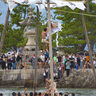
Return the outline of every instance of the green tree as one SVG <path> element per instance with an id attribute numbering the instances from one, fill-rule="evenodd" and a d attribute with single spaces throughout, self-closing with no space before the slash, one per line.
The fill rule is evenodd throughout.
<path id="1" fill-rule="evenodd" d="M 4 25 L 2 24 L 0 24 L 0 41 L 1 39 L 2 32 Z"/>
<path id="2" fill-rule="evenodd" d="M 90 42 L 91 46 L 91 50 L 93 51 L 93 47 L 96 42 L 96 26 L 95 28 L 96 21 L 96 17 L 89 17 L 85 18 L 88 19 L 86 21 L 88 32 Z M 86 11 L 90 14 L 96 15 L 96 4 L 92 3 L 91 4 L 91 0 L 89 2 L 89 11 L 90 12 Z"/>
<path id="3" fill-rule="evenodd" d="M 0 13 L 0 17 L 2 14 L 3 13 Z"/>
<path id="4" fill-rule="evenodd" d="M 70 8 L 66 7 L 61 7 L 63 8 L 55 8 L 56 11 L 55 12 L 56 15 L 58 15 L 57 18 L 58 19 L 62 21 L 62 30 L 63 31 L 59 32 L 59 46 L 65 46 L 64 48 L 64 52 L 70 52 L 68 53 L 74 52 L 83 51 L 85 47 L 86 43 L 85 39 L 84 32 L 82 25 L 81 17 L 80 15 L 72 14 L 64 12 L 62 11 L 67 11 L 71 12 L 71 11 L 73 12 Z M 95 43 L 96 41 L 95 34 L 96 36 L 96 28 L 95 26 L 96 18 L 87 16 L 86 15 L 85 19 L 87 27 L 89 37 L 91 44 L 91 46 L 95 45 L 91 43 Z M 92 14 L 96 14 L 96 8 L 95 10 L 96 4 L 94 4 L 90 2 L 89 4 L 90 8 L 90 13 Z M 75 9 L 74 12 L 78 12 L 80 13 L 80 10 L 79 9 Z M 86 9 L 85 12 L 83 13 L 86 13 Z"/>
<path id="5" fill-rule="evenodd" d="M 8 26 L 6 34 L 3 48 L 3 52 L 5 52 L 9 50 L 16 49 L 18 47 L 22 46 L 26 44 L 27 39 L 23 37 L 23 35 L 24 25 L 23 27 L 18 23 L 21 21 L 26 17 L 27 13 L 26 14 L 28 6 L 19 5 L 15 8 L 14 9 L 12 13 L 10 13 L 10 17 L 11 17 L 9 22 L 8 25 Z"/>
<path id="6" fill-rule="evenodd" d="M 26 18 L 28 14 L 26 13 L 28 13 L 28 9 L 29 5 L 18 5 L 18 6 L 14 8 L 12 13 L 10 14 L 11 18 L 10 23 L 13 27 L 15 24 L 15 28 L 16 26 L 19 30 L 20 29 L 22 28 L 23 30 L 25 26 L 20 25 L 20 22 Z"/>
<path id="7" fill-rule="evenodd" d="M 64 52 L 70 52 L 68 53 L 75 52 L 76 52 L 80 50 L 84 49 L 85 45 L 85 40 L 83 39 L 85 39 L 83 31 L 81 19 L 79 15 L 77 15 L 66 13 L 62 12 L 64 13 L 60 12 L 59 13 L 57 12 L 54 13 L 59 14 L 61 15 L 57 17 L 57 19 L 62 20 L 62 27 L 63 27 L 61 32 L 59 32 L 59 40 L 58 38 L 59 42 L 59 46 L 64 46 Z M 67 7 L 64 7 L 62 8 L 55 9 L 58 10 L 58 9 L 64 11 L 62 10 L 67 11 L 71 11 L 71 9 Z M 84 44 L 84 47 L 81 45 Z M 78 8 L 77 11 L 79 11 Z"/>
<path id="8" fill-rule="evenodd" d="M 8 24 L 9 15 L 10 15 L 10 10 L 9 10 L 9 7 L 7 11 L 6 19 L 5 19 L 5 23 L 4 24 L 3 30 L 1 31 L 2 32 L 1 40 L 0 40 L 0 55 L 1 55 L 2 49 L 4 44 L 4 40 L 5 40 L 5 34 L 6 34 L 7 26 Z M 2 31 L 3 31 L 3 32 Z"/>
<path id="9" fill-rule="evenodd" d="M 28 14 L 28 7 L 30 6 L 26 5 L 19 5 L 15 8 L 14 8 L 12 13 L 10 13 L 10 19 L 8 25 L 8 27 L 6 33 L 4 44 L 3 48 L 3 52 L 10 51 L 8 50 L 16 49 L 16 48 L 21 46 L 25 46 L 26 42 L 27 42 L 27 38 L 24 38 L 23 36 L 24 32 L 23 34 L 25 26 L 20 25 L 20 23 L 18 22 L 20 22 L 26 18 Z M 42 27 L 42 22 L 44 22 L 44 18 L 42 19 L 41 20 L 42 17 L 40 12 L 39 16 L 40 17 L 36 19 L 36 24 L 38 24 L 39 34 L 38 32 L 39 41 L 38 39 L 40 49 L 42 49 L 43 44 L 41 42 L 42 36 L 41 38 L 41 33 L 43 29 L 46 25 L 43 25 Z M 0 32 L 2 32 L 3 25 L 0 25 L 1 27 L 0 28 Z M 34 10 L 34 14 L 36 17 L 36 13 Z"/>

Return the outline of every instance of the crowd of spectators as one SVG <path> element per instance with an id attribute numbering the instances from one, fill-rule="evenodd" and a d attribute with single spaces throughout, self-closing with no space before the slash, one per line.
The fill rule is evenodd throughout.
<path id="1" fill-rule="evenodd" d="M 66 71 L 66 76 L 69 76 L 70 72 L 70 70 L 77 69 L 75 70 L 82 69 L 91 68 L 90 59 L 89 61 L 89 56 L 88 52 L 85 52 L 81 54 L 80 53 L 76 54 L 68 54 L 66 53 L 65 55 L 55 54 L 53 56 L 53 62 L 54 76 L 55 80 L 57 78 L 62 78 L 64 72 Z M 0 63 L 3 70 L 6 69 L 4 70 L 9 69 L 9 70 L 14 69 L 25 69 L 27 68 L 27 64 L 30 63 L 30 66 L 33 66 L 29 68 L 33 68 L 34 69 L 36 67 L 35 64 L 36 57 L 35 54 L 34 54 L 30 56 L 27 50 L 26 53 L 22 54 L 23 53 L 23 49 L 18 51 L 17 52 L 15 51 L 11 54 L 7 54 L 7 56 L 3 54 L 2 55 L 0 59 Z M 37 63 L 37 68 L 43 68 L 45 69 L 44 74 L 43 73 L 45 79 L 48 78 L 49 75 L 48 74 L 50 67 L 50 59 L 49 52 L 46 48 L 45 52 L 44 49 L 39 55 L 38 53 L 37 59 L 38 65 Z M 93 57 L 93 63 L 95 67 L 96 65 L 96 61 Z"/>
<path id="2" fill-rule="evenodd" d="M 54 65 L 53 63 L 54 73 L 54 79 L 58 79 L 62 78 L 64 72 L 66 72 L 66 76 L 68 77 L 70 73 L 71 70 L 76 69 L 74 70 L 83 69 L 87 69 L 91 68 L 91 64 L 89 59 L 89 55 L 88 52 L 85 52 L 81 54 L 79 53 L 75 54 L 71 53 L 73 54 L 67 54 L 67 53 L 64 55 L 59 55 L 61 54 L 57 55 L 55 54 L 53 57 L 53 61 Z M 47 76 L 48 72 L 46 72 L 46 68 L 44 73 L 45 74 L 43 74 L 45 79 L 48 78 L 48 74 Z M 93 63 L 96 68 L 96 60 L 94 57 L 93 59 Z M 50 63 L 49 64 L 50 66 Z M 48 68 L 47 69 L 48 71 Z"/>
<path id="3" fill-rule="evenodd" d="M 22 52 L 20 50 L 17 52 L 15 51 L 7 53 L 8 54 L 2 54 L 0 58 L 0 62 L 1 68 L 4 70 L 8 70 L 6 69 L 10 70 L 13 69 L 13 70 L 17 68 L 21 68 L 21 70 L 24 66 L 25 67 L 23 63 L 22 62 Z"/>

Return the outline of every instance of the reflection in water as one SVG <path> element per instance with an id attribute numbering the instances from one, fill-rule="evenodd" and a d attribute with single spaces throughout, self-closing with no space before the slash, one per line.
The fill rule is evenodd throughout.
<path id="1" fill-rule="evenodd" d="M 58 89 L 59 92 L 66 93 L 64 92 L 75 93 L 76 95 L 77 96 L 96 96 L 96 89 L 69 89 L 65 88 L 67 89 L 63 88 L 62 89 Z M 16 92 L 17 94 L 19 92 L 24 93 L 24 89 L 19 88 L 21 89 L 9 88 L 0 88 L 0 93 L 3 93 L 3 96 L 12 96 L 12 92 Z M 42 88 L 43 89 L 37 89 L 37 92 L 43 92 L 46 90 Z M 28 89 L 27 93 L 31 92 L 34 90 L 32 89 Z"/>

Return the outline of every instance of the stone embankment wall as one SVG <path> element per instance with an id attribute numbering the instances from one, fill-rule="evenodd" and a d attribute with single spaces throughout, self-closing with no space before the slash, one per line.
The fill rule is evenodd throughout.
<path id="1" fill-rule="evenodd" d="M 29 87 L 33 87 L 34 85 L 34 77 L 36 77 L 37 79 L 37 86 L 40 85 L 38 86 L 43 86 L 39 84 L 43 84 L 40 82 L 43 82 L 43 75 L 44 69 L 37 69 L 37 77 L 35 75 L 35 69 L 25 69 L 19 70 L 21 69 L 17 69 L 15 70 L 0 70 L 0 87 L 26 87 L 24 86 Z"/>
<path id="2" fill-rule="evenodd" d="M 57 87 L 62 88 L 96 88 L 96 79 L 94 83 L 94 75 L 92 69 L 81 69 L 79 70 L 72 70 L 69 77 L 66 77 L 66 73 L 65 71 L 64 75 L 62 79 L 58 81 L 57 86 Z"/>
<path id="3" fill-rule="evenodd" d="M 34 74 L 35 74 L 35 70 L 33 69 L 25 69 L 27 70 L 21 69 L 23 70 L 18 69 L 16 70 L 5 70 L 7 71 L 1 70 L 0 73 L 0 87 L 16 87 L 14 88 L 19 87 L 28 87 L 26 88 L 33 87 L 34 85 L 34 77 L 36 77 Z M 57 85 L 58 88 L 96 88 L 96 82 L 94 82 L 94 75 L 92 69 L 81 69 L 79 70 L 73 70 L 70 72 L 70 76 L 68 77 L 66 77 L 66 72 L 64 72 L 64 74 L 62 78 L 63 79 L 58 80 Z M 44 69 L 37 69 L 37 83 L 37 87 L 44 87 L 43 76 Z"/>

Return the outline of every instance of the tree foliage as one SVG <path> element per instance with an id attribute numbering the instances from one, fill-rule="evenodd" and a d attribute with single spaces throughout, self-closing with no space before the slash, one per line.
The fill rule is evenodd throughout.
<path id="1" fill-rule="evenodd" d="M 73 12 L 74 11 L 67 7 L 62 7 L 60 8 L 55 8 L 55 14 L 57 15 L 57 19 L 61 20 L 62 22 L 62 30 L 63 31 L 59 32 L 59 37 L 58 42 L 59 40 L 59 46 L 64 46 L 64 52 L 72 53 L 73 52 L 83 51 L 85 47 L 86 43 L 85 39 L 84 30 L 82 24 L 81 16 L 80 15 L 72 14 L 64 12 L 65 11 Z M 94 17 L 85 16 L 85 20 L 87 28 L 90 41 L 91 46 L 93 46 L 96 41 L 96 29 L 95 25 L 96 21 L 96 18 Z M 90 2 L 89 4 L 90 6 L 90 13 L 88 14 L 96 14 L 96 4 L 94 4 Z M 76 12 L 80 13 L 81 11 L 79 9 L 75 9 L 74 12 Z M 82 13 L 86 13 L 86 9 L 85 11 Z"/>
<path id="2" fill-rule="evenodd" d="M 28 6 L 25 6 L 25 7 L 21 5 L 19 5 L 15 8 L 14 9 L 12 13 L 10 13 L 10 17 L 9 22 L 7 28 L 7 30 L 6 34 L 3 48 L 3 52 L 5 52 L 13 49 L 17 49 L 17 47 L 24 46 L 26 44 L 27 40 L 27 39 L 23 37 L 24 26 L 23 28 L 19 23 L 21 21 L 26 17 L 23 17 L 27 15 L 26 14 Z"/>
<path id="3" fill-rule="evenodd" d="M 0 13 L 0 17 L 2 14 L 3 13 Z"/>
<path id="4" fill-rule="evenodd" d="M 4 42 L 3 50 L 1 51 L 6 52 L 13 49 L 18 49 L 16 48 L 22 46 L 26 44 L 27 39 L 23 37 L 23 33 L 24 27 L 20 27 L 22 26 L 18 23 L 24 19 L 23 16 L 24 15 L 26 14 L 27 10 L 25 8 L 29 7 L 27 6 L 26 5 L 23 9 L 23 6 L 19 6 L 19 4 L 13 11 L 10 15 L 10 17 L 9 22 L 7 26 L 7 29 Z M 3 27 L 2 23 L 0 26 L 1 26 L 0 29 L 1 34 L 2 33 L 4 25 Z"/>
<path id="5" fill-rule="evenodd" d="M 24 46 L 25 46 L 28 39 L 26 38 L 28 37 L 24 38 L 23 33 L 24 35 L 24 30 L 25 26 L 20 25 L 20 22 L 24 20 L 28 15 L 28 7 L 30 6 L 26 5 L 18 5 L 17 7 L 12 10 L 14 11 L 10 13 L 10 17 L 9 22 L 7 27 L 7 31 L 6 34 L 3 48 L 3 52 L 6 52 L 13 49 L 17 49 L 17 47 Z M 36 23 L 35 27 L 37 27 L 38 24 L 38 31 L 39 29 L 38 38 L 39 36 L 38 40 L 40 49 L 42 49 L 43 44 L 41 42 L 42 37 L 41 39 L 41 33 L 43 29 L 46 25 L 43 25 L 42 27 L 42 22 L 44 22 L 44 18 L 42 19 L 41 19 L 42 17 L 40 12 L 39 16 L 40 17 L 35 19 Z M 3 27 L 2 23 L 0 26 L 0 32 L 2 33 L 4 25 Z M 34 10 L 33 12 L 36 18 L 36 13 Z"/>

